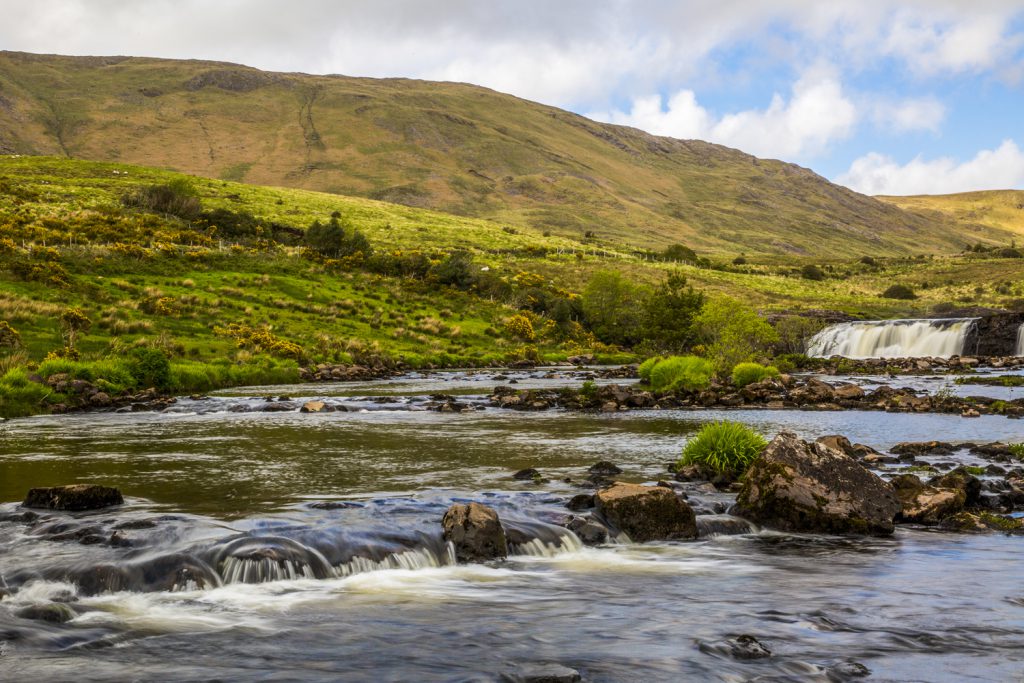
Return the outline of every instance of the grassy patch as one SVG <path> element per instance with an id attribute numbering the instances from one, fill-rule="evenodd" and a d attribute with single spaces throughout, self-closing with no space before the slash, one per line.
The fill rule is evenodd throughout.
<path id="1" fill-rule="evenodd" d="M 678 466 L 695 465 L 707 471 L 734 479 L 742 475 L 750 464 L 762 453 L 768 443 L 763 436 L 741 423 L 723 421 L 704 425 L 698 433 L 685 445 Z"/>

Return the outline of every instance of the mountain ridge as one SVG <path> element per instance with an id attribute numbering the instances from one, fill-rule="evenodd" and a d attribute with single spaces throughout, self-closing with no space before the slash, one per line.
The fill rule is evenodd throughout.
<path id="1" fill-rule="evenodd" d="M 595 122 L 578 115 L 471 84 L 272 72 L 224 62 L 133 57 L 76 57 L 0 52 L 0 152 L 56 155 L 163 167 L 208 177 L 353 195 L 530 227 L 569 238 L 648 248 L 681 243 L 705 253 L 787 254 L 796 256 L 875 255 L 958 251 L 972 242 L 1007 243 L 1013 235 L 997 226 L 958 221 L 940 213 L 923 214 L 855 193 L 797 165 L 757 157 L 712 143 L 655 136 L 633 128 Z"/>

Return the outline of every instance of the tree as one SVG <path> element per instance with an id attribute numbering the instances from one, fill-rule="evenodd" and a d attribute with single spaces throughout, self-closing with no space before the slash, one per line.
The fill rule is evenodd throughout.
<path id="1" fill-rule="evenodd" d="M 630 282 L 619 273 L 612 271 L 602 271 L 595 274 L 588 283 L 582 294 L 582 302 L 583 312 L 591 330 L 599 339 L 607 343 L 623 345 L 630 345 L 640 340 L 646 294 L 643 290 Z"/>
<path id="2" fill-rule="evenodd" d="M 91 321 L 79 308 L 68 308 L 61 313 L 59 320 L 65 344 L 68 349 L 74 350 L 76 346 L 76 342 L 79 334 L 87 332 L 91 326 Z"/>
<path id="3" fill-rule="evenodd" d="M 721 376 L 728 376 L 738 363 L 755 360 L 756 355 L 767 352 L 779 339 L 775 329 L 763 318 L 740 302 L 727 297 L 708 300 L 694 321 L 700 337 L 706 345 L 708 357 L 715 363 L 716 369 Z"/>
<path id="4" fill-rule="evenodd" d="M 430 275 L 438 283 L 452 286 L 458 289 L 467 290 L 475 283 L 476 275 L 473 270 L 473 255 L 466 251 L 460 250 L 452 252 L 442 261 L 431 268 Z"/>
<path id="5" fill-rule="evenodd" d="M 663 253 L 663 259 L 667 261 L 677 261 L 696 262 L 698 258 L 697 254 L 690 248 L 681 244 L 673 244 L 666 248 Z"/>
<path id="6" fill-rule="evenodd" d="M 663 284 L 659 286 L 645 302 L 643 314 L 643 337 L 652 341 L 662 350 L 670 352 L 683 351 L 695 342 L 696 335 L 693 322 L 703 306 L 705 301 L 704 293 L 691 287 L 682 273 L 671 273 Z"/>
<path id="7" fill-rule="evenodd" d="M 351 225 L 347 219 L 332 214 L 331 220 L 325 225 L 315 220 L 305 234 L 305 242 L 313 250 L 325 257 L 339 259 L 360 254 L 364 257 L 369 257 L 373 251 L 369 241 L 365 235 Z"/>

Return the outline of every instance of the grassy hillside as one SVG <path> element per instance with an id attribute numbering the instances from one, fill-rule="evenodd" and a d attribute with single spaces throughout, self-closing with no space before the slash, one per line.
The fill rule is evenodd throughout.
<path id="1" fill-rule="evenodd" d="M 900 208 L 913 211 L 920 214 L 953 219 L 962 226 L 981 225 L 1014 233 L 1019 241 L 1024 237 L 1024 190 L 995 190 L 943 195 L 929 195 L 900 197 L 880 196 L 879 199 Z"/>
<path id="2" fill-rule="evenodd" d="M 494 221 L 518 230 L 530 229 L 594 247 L 621 249 L 656 248 L 679 242 L 705 254 L 778 254 L 819 257 L 958 252 L 969 242 L 1008 243 L 1012 236 L 1001 228 L 954 221 L 939 214 L 923 216 L 834 185 L 806 169 L 706 143 L 655 137 L 634 129 L 596 123 L 567 112 L 465 84 L 269 73 L 231 64 L 134 58 L 76 58 L 0 52 L 0 152 L 47 155 L 158 166 L 218 179 L 351 195 Z"/>
<path id="3" fill-rule="evenodd" d="M 827 308 L 865 317 L 915 316 L 941 306 L 1020 306 L 1024 296 L 1024 271 L 1018 258 L 998 258 L 999 251 L 944 257 L 810 260 L 776 257 L 674 264 L 613 244 L 600 248 L 533 229 L 360 198 L 191 177 L 146 167 L 48 157 L 2 156 L 0 164 L 0 416 L 23 414 L 68 398 L 30 379 L 66 374 L 91 381 L 111 391 L 143 387 L 127 371 L 136 349 L 157 349 L 172 361 L 168 390 L 185 393 L 241 383 L 270 383 L 296 380 L 299 364 L 344 363 L 467 366 L 527 359 L 551 361 L 590 351 L 609 361 L 637 357 L 600 333 L 586 313 L 587 286 L 610 272 L 620 273 L 638 310 L 673 271 L 712 299 L 726 294 L 764 312 Z M 368 238 L 371 256 L 324 257 L 312 251 L 305 232 L 312 222 L 333 217 Z M 135 200 L 148 190 L 170 186 L 187 187 L 196 205 L 188 218 L 147 209 Z M 879 296 L 893 282 L 912 286 L 919 298 L 903 301 Z M 73 310 L 88 320 L 69 344 L 67 318 Z M 818 265 L 820 280 L 803 276 L 805 267 Z M 67 359 L 69 345 L 82 360 L 77 364 Z"/>

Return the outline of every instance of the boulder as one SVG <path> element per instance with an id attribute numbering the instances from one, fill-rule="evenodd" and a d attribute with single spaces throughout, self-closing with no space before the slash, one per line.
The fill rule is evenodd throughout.
<path id="1" fill-rule="evenodd" d="M 111 506 L 123 504 L 124 500 L 121 493 L 117 488 L 88 484 L 77 484 L 64 486 L 29 489 L 22 507 L 43 509 L 73 511 L 82 511 L 100 509 Z"/>
<path id="2" fill-rule="evenodd" d="M 607 522 L 626 534 L 635 542 L 644 542 L 654 540 L 695 538 L 697 534 L 695 515 L 690 506 L 669 489 L 657 486 L 645 486 L 620 482 L 616 482 L 594 494 L 595 506 Z"/>
<path id="3" fill-rule="evenodd" d="M 600 461 L 588 468 L 588 472 L 592 474 L 603 475 L 613 475 L 622 473 L 622 469 L 616 465 L 608 461 Z"/>
<path id="4" fill-rule="evenodd" d="M 962 511 L 967 497 L 963 490 L 952 488 L 942 488 L 925 484 L 913 474 L 904 474 L 893 479 L 892 483 L 902 508 L 899 517 L 903 521 L 929 525 L 938 523 L 945 519 Z"/>
<path id="5" fill-rule="evenodd" d="M 954 453 L 956 449 L 952 444 L 946 442 L 934 441 L 928 441 L 926 442 L 902 442 L 898 443 L 890 449 L 893 454 L 899 455 L 908 454 L 916 456 L 923 455 L 948 455 Z"/>
<path id="6" fill-rule="evenodd" d="M 446 512 L 442 520 L 443 538 L 454 545 L 457 560 L 461 562 L 474 562 L 505 558 L 508 553 L 508 544 L 505 532 L 494 509 L 476 502 L 465 504 L 454 504 Z"/>
<path id="7" fill-rule="evenodd" d="M 536 481 L 542 479 L 542 476 L 540 472 L 534 468 L 527 468 L 518 471 L 513 474 L 513 479 L 521 481 Z"/>
<path id="8" fill-rule="evenodd" d="M 958 467 L 950 472 L 932 478 L 928 483 L 932 486 L 939 488 L 947 488 L 962 491 L 964 495 L 964 504 L 969 507 L 977 506 L 980 502 L 982 489 L 981 481 L 962 467 Z"/>
<path id="9" fill-rule="evenodd" d="M 787 430 L 778 434 L 762 455 L 751 464 L 742 481 L 742 487 L 737 498 L 737 512 L 758 524 L 790 531 L 832 533 L 891 534 L 894 529 L 894 518 L 901 508 L 892 486 L 866 469 L 849 455 L 820 443 L 809 444 Z"/>
<path id="10" fill-rule="evenodd" d="M 305 413 L 314 413 L 325 412 L 328 410 L 328 406 L 322 401 L 309 401 L 304 403 L 300 409 L 300 412 Z"/>
<path id="11" fill-rule="evenodd" d="M 865 396 L 864 390 L 859 386 L 855 384 L 843 384 L 836 387 L 834 392 L 837 399 L 854 400 L 862 398 Z"/>

